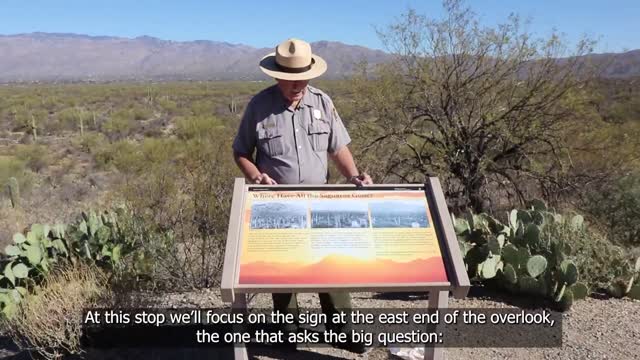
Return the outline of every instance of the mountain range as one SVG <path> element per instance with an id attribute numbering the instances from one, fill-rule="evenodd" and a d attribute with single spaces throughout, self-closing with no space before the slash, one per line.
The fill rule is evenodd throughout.
<path id="1" fill-rule="evenodd" d="M 0 83 L 17 82 L 121 81 L 130 80 L 140 81 L 197 80 L 264 80 L 268 78 L 256 66 L 261 58 L 275 49 L 271 48 L 255 48 L 247 45 L 205 40 L 179 42 L 144 36 L 131 39 L 119 37 L 37 32 L 28 34 L 0 35 Z M 356 63 L 365 60 L 372 65 L 391 60 L 391 55 L 382 51 L 331 41 L 319 41 L 311 44 L 313 51 L 326 60 L 330 65 L 325 78 L 341 78 L 353 73 Z M 624 78 L 640 75 L 640 49 L 629 52 L 587 55 L 599 61 L 610 62 L 605 73 L 607 77 Z"/>

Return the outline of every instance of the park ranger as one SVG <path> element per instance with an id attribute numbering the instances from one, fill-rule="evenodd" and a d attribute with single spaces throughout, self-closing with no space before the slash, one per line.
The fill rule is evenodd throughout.
<path id="1" fill-rule="evenodd" d="M 327 64 L 323 59 L 312 53 L 310 45 L 302 40 L 288 39 L 277 46 L 275 52 L 267 55 L 260 62 L 260 70 L 276 80 L 276 84 L 262 91 L 252 98 L 245 111 L 233 145 L 235 161 L 244 174 L 252 183 L 272 185 L 279 184 L 325 184 L 328 180 L 328 159 L 333 160 L 341 173 L 349 182 L 359 186 L 373 184 L 370 176 L 358 171 L 348 145 L 351 139 L 330 97 L 320 90 L 308 85 L 309 80 L 320 76 L 327 70 Z M 339 309 L 351 309 L 351 301 L 349 293 L 324 293 L 319 295 L 323 312 L 329 315 Z M 297 302 L 295 294 L 273 294 L 274 310 L 297 314 Z M 364 352 L 362 344 L 347 343 L 340 346 L 355 352 Z M 348 326 L 336 326 L 333 331 L 348 331 Z M 285 331 L 295 331 L 295 327 L 285 327 Z"/>

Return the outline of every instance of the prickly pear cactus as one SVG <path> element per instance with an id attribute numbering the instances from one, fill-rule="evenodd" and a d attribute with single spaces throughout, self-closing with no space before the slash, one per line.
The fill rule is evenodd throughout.
<path id="1" fill-rule="evenodd" d="M 120 217 L 124 218 L 131 215 L 122 212 L 107 212 L 100 214 L 92 212 L 86 213 L 74 223 L 67 226 L 61 224 L 53 226 L 38 224 L 33 224 L 26 233 L 16 233 L 13 238 L 13 242 L 5 247 L 4 252 L 6 256 L 0 258 L 0 312 L 7 316 L 12 316 L 25 297 L 29 289 L 43 281 L 53 268 L 61 263 L 74 264 L 80 261 L 96 264 L 104 269 L 112 270 L 120 264 L 120 259 L 133 251 L 137 245 L 134 239 L 127 238 L 119 225 Z"/>
<path id="2" fill-rule="evenodd" d="M 590 290 L 585 284 L 579 283 L 579 272 L 575 263 L 570 260 L 572 250 L 568 243 L 555 239 L 550 231 L 555 226 L 568 226 L 574 231 L 582 231 L 584 227 L 584 220 L 581 215 L 565 216 L 557 214 L 542 201 L 534 200 L 524 209 L 514 209 L 507 214 L 508 224 L 503 224 L 489 215 L 467 213 L 458 218 L 452 215 L 454 226 L 470 277 L 480 281 L 486 281 L 513 292 L 553 299 L 561 309 L 566 310 L 577 300 L 585 298 Z"/>
<path id="3" fill-rule="evenodd" d="M 532 257 L 527 261 L 527 270 L 530 277 L 535 278 L 544 273 L 546 269 L 547 265 L 547 261 L 545 257 L 541 255 L 536 255 Z"/>
<path id="4" fill-rule="evenodd" d="M 628 297 L 632 299 L 639 300 L 640 300 L 640 284 L 635 284 L 637 285 L 633 286 L 627 294 Z"/>
<path id="5" fill-rule="evenodd" d="M 574 297 L 572 291 L 567 289 L 563 294 L 559 302 L 560 308 L 564 311 L 569 310 L 573 303 L 574 299 Z"/>

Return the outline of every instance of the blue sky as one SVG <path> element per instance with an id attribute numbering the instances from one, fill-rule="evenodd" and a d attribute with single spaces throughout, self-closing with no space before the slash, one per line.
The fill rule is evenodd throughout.
<path id="1" fill-rule="evenodd" d="M 0 34 L 12 34 L 39 31 L 132 37 L 147 35 L 169 40 L 214 40 L 245 44 L 257 47 L 272 47 L 288 37 L 298 37 L 308 41 L 331 40 L 383 49 L 374 27 L 383 27 L 393 22 L 410 7 L 430 17 L 438 17 L 443 13 L 440 0 L 407 0 L 365 1 L 361 0 L 275 1 L 229 1 L 225 0 L 139 1 L 90 1 L 66 0 L 55 1 L 5 0 L 0 2 Z M 531 20 L 529 31 L 541 35 L 549 34 L 553 27 L 566 35 L 566 40 L 573 44 L 583 33 L 599 40 L 598 52 L 640 49 L 640 0 L 519 0 L 468 0 L 467 4 L 477 13 L 484 24 L 491 25 L 501 22 L 513 12 Z"/>

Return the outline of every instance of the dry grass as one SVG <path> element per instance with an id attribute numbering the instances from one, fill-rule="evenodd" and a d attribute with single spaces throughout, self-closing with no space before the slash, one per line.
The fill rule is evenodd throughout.
<path id="1" fill-rule="evenodd" d="M 80 342 L 82 329 L 82 310 L 96 305 L 99 300 L 104 298 L 107 293 L 107 283 L 105 275 L 95 268 L 84 265 L 77 265 L 68 267 L 54 272 L 35 294 L 28 296 L 12 319 L 7 320 L 5 324 L 12 338 L 21 349 L 33 351 L 47 359 L 59 359 L 65 354 L 81 354 Z"/>
<path id="2" fill-rule="evenodd" d="M 7 245 L 11 244 L 13 235 L 17 232 L 21 232 L 28 224 L 26 214 L 22 208 L 13 209 L 7 204 L 0 204 L 0 249 L 3 250 Z M 5 199 L 0 198 L 0 202 Z"/>

